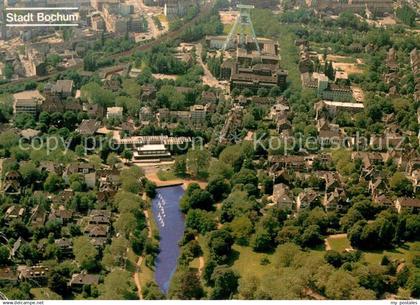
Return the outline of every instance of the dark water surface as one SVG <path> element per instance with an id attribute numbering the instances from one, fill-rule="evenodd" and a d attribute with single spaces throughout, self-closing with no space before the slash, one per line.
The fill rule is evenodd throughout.
<path id="1" fill-rule="evenodd" d="M 155 278 L 158 285 L 164 293 L 168 292 L 170 281 L 172 276 L 175 272 L 180 251 L 178 244 L 184 233 L 184 217 L 179 208 L 180 199 L 184 193 L 182 186 L 175 186 L 157 189 L 157 194 L 155 198 L 152 202 L 153 217 L 158 227 L 160 235 L 160 252 L 156 259 Z"/>

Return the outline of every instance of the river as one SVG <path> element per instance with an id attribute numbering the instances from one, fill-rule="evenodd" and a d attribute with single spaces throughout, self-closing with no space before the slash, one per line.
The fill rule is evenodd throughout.
<path id="1" fill-rule="evenodd" d="M 185 227 L 184 220 L 184 216 L 180 210 L 179 206 L 180 200 L 184 193 L 184 190 L 182 186 L 174 186 L 170 187 L 158 188 L 156 197 L 153 199 L 152 204 L 153 217 L 158 227 L 160 235 L 160 252 L 157 257 L 155 264 L 155 278 L 158 285 L 165 294 L 168 292 L 170 281 L 177 267 L 177 261 L 180 254 L 180 251 L 178 243 L 183 236 Z"/>

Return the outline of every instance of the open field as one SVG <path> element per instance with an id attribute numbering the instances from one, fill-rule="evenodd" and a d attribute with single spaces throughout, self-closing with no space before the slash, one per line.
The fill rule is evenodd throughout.
<path id="1" fill-rule="evenodd" d="M 239 13 L 238 11 L 220 11 L 219 13 L 220 19 L 222 24 L 230 24 L 234 23 Z"/>
<path id="2" fill-rule="evenodd" d="M 345 234 L 336 234 L 338 235 L 333 235 L 327 238 L 326 241 L 326 250 L 334 250 L 340 252 L 345 251 L 345 249 L 351 248 L 351 245 Z"/>
<path id="3" fill-rule="evenodd" d="M 374 264 L 379 264 L 381 261 L 384 255 L 388 256 L 391 260 L 394 259 L 403 259 L 407 262 L 411 261 L 415 255 L 420 255 L 420 242 L 409 242 L 400 247 L 391 250 L 379 251 L 364 251 L 364 259 L 368 262 Z"/>
<path id="4" fill-rule="evenodd" d="M 379 264 L 381 261 L 384 255 L 388 256 L 391 260 L 395 259 L 404 260 L 407 262 L 411 261 L 415 255 L 420 255 L 420 242 L 409 242 L 399 247 L 394 249 L 379 251 L 363 251 L 363 259 L 367 262 L 373 264 Z M 341 252 L 347 248 L 351 248 L 350 242 L 344 234 L 338 234 L 340 235 L 331 236 L 326 239 L 326 249 L 331 248 L 329 249 Z"/>
<path id="5" fill-rule="evenodd" d="M 333 62 L 333 67 L 334 69 L 343 71 L 347 73 L 348 74 L 359 74 L 364 72 L 364 71 L 361 65 L 356 64 L 352 63 L 347 63 Z"/>
<path id="6" fill-rule="evenodd" d="M 157 177 L 162 181 L 176 180 L 177 178 L 173 172 L 174 171 L 169 170 L 161 169 L 157 172 Z"/>
<path id="7" fill-rule="evenodd" d="M 332 61 L 334 69 L 337 70 L 346 72 L 348 74 L 359 74 L 364 72 L 364 68 L 363 61 L 360 59 L 347 56 L 335 55 L 330 54 L 328 55 L 327 56 L 327 61 Z M 323 55 L 318 53 L 318 57 L 322 65 L 324 61 L 323 59 Z"/>
<path id="8" fill-rule="evenodd" d="M 41 300 L 62 300 L 62 297 L 56 293 L 54 292 L 49 288 L 32 288 L 30 291 L 30 292 L 34 297 L 34 299 Z"/>
<path id="9" fill-rule="evenodd" d="M 240 246 L 235 244 L 233 247 L 234 252 L 236 257 L 234 257 L 235 260 L 232 267 L 235 270 L 244 277 L 253 275 L 257 277 L 257 278 L 261 278 L 272 269 L 271 263 L 265 265 L 261 265 L 261 259 L 266 257 L 271 260 L 272 255 L 263 253 L 256 253 L 249 247 Z"/>

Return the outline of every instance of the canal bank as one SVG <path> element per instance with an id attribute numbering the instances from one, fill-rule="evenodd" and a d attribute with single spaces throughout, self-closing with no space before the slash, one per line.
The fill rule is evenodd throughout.
<path id="1" fill-rule="evenodd" d="M 180 254 L 179 242 L 183 237 L 185 226 L 184 216 L 180 210 L 180 200 L 184 193 L 184 189 L 181 184 L 168 187 L 158 188 L 156 196 L 152 201 L 152 210 L 154 219 L 159 231 L 160 240 L 159 245 L 160 251 L 155 262 L 155 278 L 158 285 L 164 293 L 168 292 L 171 279 L 177 267 L 177 261 Z"/>

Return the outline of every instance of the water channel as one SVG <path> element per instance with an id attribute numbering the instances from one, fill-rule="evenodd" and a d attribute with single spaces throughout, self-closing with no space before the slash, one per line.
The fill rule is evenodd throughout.
<path id="1" fill-rule="evenodd" d="M 164 293 L 168 292 L 170 281 L 176 269 L 178 256 L 179 257 L 180 251 L 178 243 L 181 239 L 184 233 L 184 216 L 179 208 L 180 200 L 184 193 L 184 188 L 180 185 L 170 187 L 158 188 L 156 197 L 152 200 L 152 209 L 154 220 L 158 227 L 160 235 L 160 252 L 156 260 L 155 277 L 157 283 Z"/>

